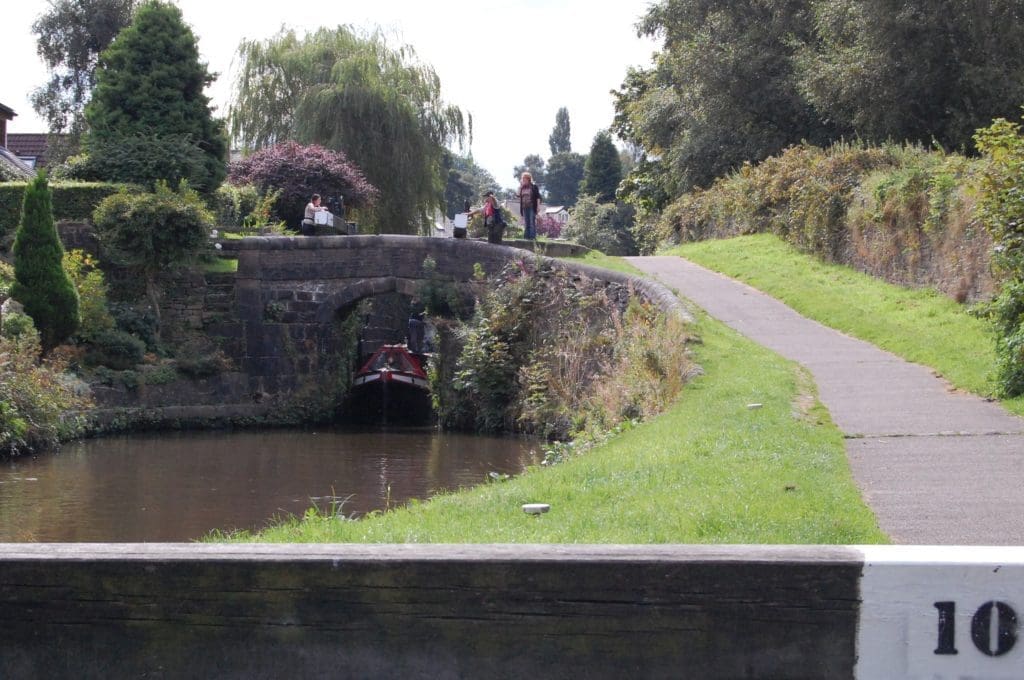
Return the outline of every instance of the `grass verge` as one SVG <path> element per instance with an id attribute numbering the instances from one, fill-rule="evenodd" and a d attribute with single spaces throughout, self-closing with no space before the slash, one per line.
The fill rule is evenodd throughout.
<path id="1" fill-rule="evenodd" d="M 957 388 L 987 397 L 994 393 L 993 370 L 995 364 L 994 339 L 988 323 L 969 314 L 967 309 L 949 298 L 932 290 L 906 288 L 890 284 L 845 266 L 827 264 L 800 252 L 771 234 L 760 234 L 683 245 L 666 251 L 742 281 L 782 301 L 806 317 L 876 345 L 910 361 L 931 367 Z M 1024 415 L 1024 396 L 1001 401 L 1010 412 Z"/>
<path id="2" fill-rule="evenodd" d="M 237 258 L 220 258 L 218 257 L 202 263 L 202 271 L 205 273 L 233 273 L 237 272 L 238 266 L 238 262 Z"/>
<path id="3" fill-rule="evenodd" d="M 798 366 L 745 339 L 718 322 L 701 315 L 694 331 L 703 339 L 693 349 L 706 374 L 693 380 L 668 412 L 619 435 L 584 454 L 549 468 L 535 468 L 516 478 L 444 495 L 355 521 L 312 511 L 304 517 L 286 520 L 258 534 L 214 535 L 211 540 L 287 542 L 588 543 L 725 543 L 862 544 L 886 541 L 852 481 L 841 436 L 811 392 L 811 383 Z M 523 514 L 522 503 L 549 503 L 552 511 L 539 517 Z"/>

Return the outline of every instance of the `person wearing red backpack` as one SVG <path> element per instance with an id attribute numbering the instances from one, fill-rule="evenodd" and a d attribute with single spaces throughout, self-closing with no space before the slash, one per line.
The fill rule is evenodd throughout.
<path id="1" fill-rule="evenodd" d="M 501 244 L 505 223 L 501 208 L 495 196 L 493 191 L 486 191 L 484 198 L 484 204 L 480 209 L 474 210 L 469 213 L 470 217 L 478 213 L 482 213 L 486 230 L 488 235 L 488 243 Z"/>

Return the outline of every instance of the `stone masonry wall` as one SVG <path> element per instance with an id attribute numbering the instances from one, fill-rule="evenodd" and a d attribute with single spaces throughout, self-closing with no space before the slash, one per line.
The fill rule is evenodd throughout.
<path id="1" fill-rule="evenodd" d="M 217 345 L 233 363 L 236 370 L 195 389 L 185 385 L 129 394 L 96 395 L 101 405 L 123 409 L 133 403 L 146 422 L 159 422 L 161 409 L 172 419 L 272 418 L 286 408 L 331 396 L 331 388 L 337 380 L 339 355 L 344 350 L 337 335 L 337 321 L 364 298 L 392 293 L 413 297 L 427 278 L 459 284 L 473 280 L 477 268 L 494 275 L 511 261 L 522 261 L 527 268 L 538 256 L 516 248 L 473 241 L 386 235 L 299 238 L 261 237 L 247 238 L 236 246 L 239 259 L 238 274 L 175 273 L 164 285 L 164 327 L 177 341 L 197 336 Z M 643 279 L 582 264 L 544 259 L 572 273 L 576 284 L 589 289 L 603 287 L 611 303 L 624 308 L 632 295 L 639 295 L 669 313 L 687 315 L 679 300 L 662 286 Z M 431 273 L 423 267 L 427 257 L 436 263 Z"/>

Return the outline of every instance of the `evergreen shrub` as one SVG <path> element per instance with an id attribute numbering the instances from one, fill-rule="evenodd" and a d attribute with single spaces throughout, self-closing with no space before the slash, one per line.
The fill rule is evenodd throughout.
<path id="1" fill-rule="evenodd" d="M 152 310 L 146 307 L 124 302 L 113 302 L 108 306 L 114 319 L 116 328 L 121 331 L 128 333 L 142 340 L 149 351 L 156 351 L 159 347 L 158 328 L 155 314 Z"/>
<path id="2" fill-rule="evenodd" d="M 51 197 L 45 173 L 41 171 L 25 191 L 21 220 L 13 248 L 15 279 L 10 295 L 24 306 L 25 313 L 31 317 L 40 335 L 42 352 L 47 353 L 75 332 L 79 324 L 79 300 L 77 292 L 62 266 L 64 251 L 56 231 L 52 214 Z"/>

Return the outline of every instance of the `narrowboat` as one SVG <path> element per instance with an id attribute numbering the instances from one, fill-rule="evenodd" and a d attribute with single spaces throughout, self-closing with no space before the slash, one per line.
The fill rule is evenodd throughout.
<path id="1" fill-rule="evenodd" d="M 431 398 L 429 380 L 425 371 L 426 356 L 422 354 L 413 354 L 405 344 L 381 345 L 354 375 L 350 403 L 352 410 L 360 419 L 387 423 L 396 422 L 421 424 L 429 421 L 431 410 Z"/>

